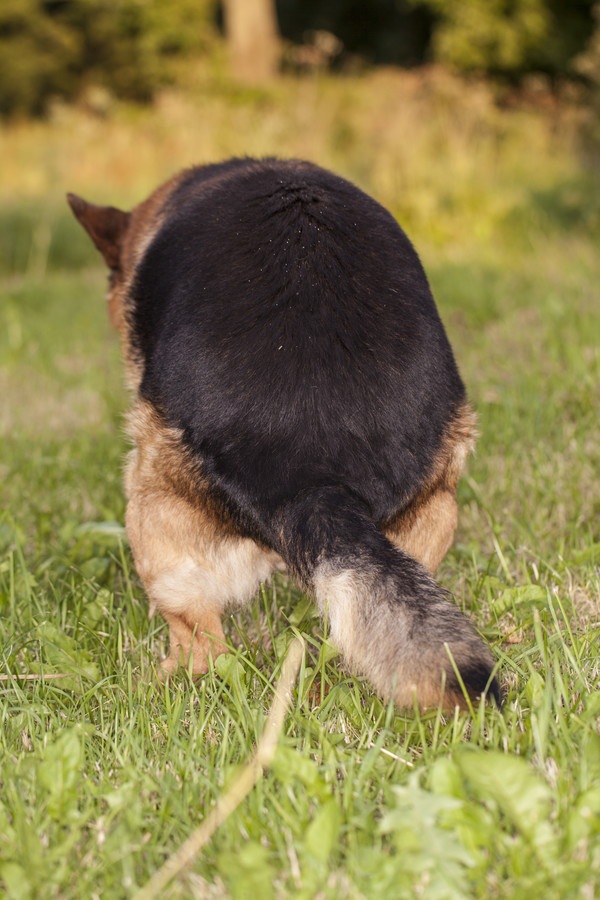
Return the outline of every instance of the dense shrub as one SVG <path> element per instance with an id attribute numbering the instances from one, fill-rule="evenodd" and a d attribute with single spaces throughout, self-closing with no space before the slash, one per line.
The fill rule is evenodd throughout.
<path id="1" fill-rule="evenodd" d="M 174 79 L 174 61 L 200 52 L 209 41 L 212 3 L 207 0 L 153 0 L 145 3 L 138 0 L 2 0 L 0 7 L 0 114 L 29 114 L 42 112 L 50 98 L 56 96 L 68 100 L 76 98 L 90 85 L 101 86 L 118 96 L 135 100 L 148 100 L 160 86 Z"/>
<path id="2" fill-rule="evenodd" d="M 433 57 L 440 62 L 451 64 L 461 70 L 470 70 L 516 76 L 532 71 L 542 71 L 552 74 L 572 74 L 572 63 L 575 56 L 584 46 L 592 27 L 592 0 L 459 0 L 413 0 L 430 9 L 436 17 L 431 50 Z"/>
<path id="3" fill-rule="evenodd" d="M 587 81 L 587 101 L 581 133 L 583 140 L 583 146 L 587 156 L 593 161 L 596 166 L 600 163 L 600 1 L 594 7 L 595 28 L 584 51 L 575 59 L 575 67 Z"/>
<path id="4" fill-rule="evenodd" d="M 221 0 L 0 0 L 0 115 L 41 114 L 53 96 L 70 102 L 98 85 L 117 97 L 139 101 L 149 101 L 160 87 L 176 81 L 185 69 L 185 62 L 206 52 L 217 39 Z M 475 70 L 517 79 L 528 72 L 541 71 L 553 75 L 574 74 L 573 60 L 583 51 L 592 32 L 592 0 L 380 0 L 262 0 L 276 5 L 280 30 L 287 42 L 303 42 L 310 31 L 323 30 L 334 34 L 345 50 L 335 58 L 341 64 L 359 56 L 373 63 L 414 65 L 431 60 L 451 65 L 461 71 Z"/>

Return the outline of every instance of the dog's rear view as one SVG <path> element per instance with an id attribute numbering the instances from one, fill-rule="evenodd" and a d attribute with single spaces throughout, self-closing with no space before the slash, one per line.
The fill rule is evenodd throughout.
<path id="1" fill-rule="evenodd" d="M 170 657 L 162 663 L 169 672 L 182 663 L 198 674 L 207 670 L 208 655 L 226 650 L 221 622 L 224 609 L 245 604 L 275 569 L 288 568 L 328 618 L 332 637 L 353 670 L 367 676 L 381 695 L 404 707 L 465 704 L 463 689 L 474 699 L 484 693 L 500 699 L 489 652 L 466 619 L 431 577 L 452 541 L 457 519 L 456 485 L 474 438 L 473 415 L 417 254 L 390 214 L 350 183 L 307 162 L 245 159 L 184 171 L 130 213 L 92 205 L 70 194 L 70 205 L 111 268 L 110 314 L 122 337 L 130 383 L 136 395 L 128 426 L 136 444 L 126 469 L 127 530 L 138 570 L 151 601 L 170 626 Z"/>

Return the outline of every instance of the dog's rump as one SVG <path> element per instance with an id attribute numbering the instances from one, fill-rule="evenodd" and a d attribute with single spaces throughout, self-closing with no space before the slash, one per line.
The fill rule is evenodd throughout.
<path id="1" fill-rule="evenodd" d="M 108 307 L 123 339 L 130 385 L 138 391 L 128 428 L 136 445 L 127 464 L 127 531 L 138 570 L 151 601 L 170 624 L 170 655 L 162 664 L 168 673 L 184 662 L 196 674 L 207 671 L 209 656 L 227 649 L 221 621 L 225 608 L 245 603 L 273 570 L 286 566 L 315 597 L 321 613 L 329 619 L 333 638 L 354 670 L 366 674 L 381 694 L 403 706 L 456 705 L 485 693 L 500 698 L 491 655 L 467 620 L 431 577 L 451 544 L 457 520 L 456 486 L 474 435 L 474 419 L 424 273 L 414 249 L 391 215 L 350 183 L 306 162 L 232 160 L 178 174 L 130 213 L 69 197 L 73 211 L 113 270 Z"/>
<path id="2" fill-rule="evenodd" d="M 182 429 L 186 443 L 202 461 L 206 475 L 245 523 L 261 509 L 266 521 L 282 502 L 316 486 L 343 485 L 367 504 L 376 523 L 384 522 L 415 496 L 433 465 L 447 427 L 466 396 L 423 271 L 413 247 L 390 214 L 351 184 L 308 163 L 239 160 L 186 173 L 166 201 L 164 220 L 139 265 L 131 295 L 134 343 L 143 360 L 142 396 L 164 413 L 167 422 Z"/>

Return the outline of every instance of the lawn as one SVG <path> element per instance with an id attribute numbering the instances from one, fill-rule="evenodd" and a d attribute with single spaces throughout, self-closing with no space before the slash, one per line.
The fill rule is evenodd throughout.
<path id="1" fill-rule="evenodd" d="M 576 115 L 568 109 L 501 108 L 483 84 L 466 85 L 438 72 L 418 77 L 383 71 L 360 78 L 283 80 L 270 90 L 244 92 L 216 82 L 192 96 L 165 95 L 153 111 L 115 108 L 107 118 L 57 107 L 48 122 L 14 124 L 0 131 L 0 396 L 0 716 L 0 891 L 13 898 L 132 897 L 210 812 L 249 758 L 261 735 L 287 648 L 298 632 L 305 638 L 305 654 L 273 765 L 202 850 L 193 867 L 160 895 L 166 897 L 433 898 L 593 898 L 600 890 L 600 301 L 600 177 L 578 152 Z M 282 577 L 264 587 L 249 612 L 230 617 L 225 630 L 235 651 L 199 682 L 157 680 L 157 661 L 166 649 L 166 629 L 148 610 L 122 528 L 123 411 L 126 407 L 118 347 L 103 306 L 105 273 L 64 205 L 63 192 L 71 189 L 98 202 L 131 205 L 179 166 L 245 153 L 308 157 L 354 180 L 393 210 L 420 252 L 479 419 L 481 438 L 459 492 L 461 515 L 458 537 L 438 576 L 493 646 L 506 699 L 502 710 L 478 708 L 471 714 L 399 714 L 343 669 L 308 599 Z"/>

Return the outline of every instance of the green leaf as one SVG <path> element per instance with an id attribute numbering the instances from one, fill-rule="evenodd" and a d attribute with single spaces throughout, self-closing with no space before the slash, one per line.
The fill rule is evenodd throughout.
<path id="1" fill-rule="evenodd" d="M 342 819 L 337 800 L 333 798 L 321 806 L 316 816 L 307 828 L 304 841 L 304 847 L 309 854 L 322 863 L 326 862 L 335 849 L 338 839 Z"/>
<path id="2" fill-rule="evenodd" d="M 592 786 L 596 786 L 600 784 L 600 735 L 594 732 L 587 732 L 583 745 L 582 766 L 582 782 L 585 787 Z M 598 694 L 598 699 L 600 699 L 600 694 Z"/>
<path id="3" fill-rule="evenodd" d="M 311 797 L 324 799 L 330 795 L 329 788 L 320 774 L 317 764 L 309 757 L 284 745 L 280 745 L 277 749 L 276 755 L 271 768 L 274 774 L 284 782 L 300 782 L 307 790 Z"/>
<path id="4" fill-rule="evenodd" d="M 339 656 L 339 650 L 332 643 L 327 640 L 324 640 L 321 646 L 317 663 L 317 667 L 334 659 Z"/>
<path id="5" fill-rule="evenodd" d="M 593 565 L 600 564 L 600 542 L 596 542 L 585 548 L 572 552 L 567 563 L 571 563 L 575 565 Z"/>
<path id="6" fill-rule="evenodd" d="M 246 671 L 244 666 L 240 659 L 234 654 L 230 653 L 225 653 L 220 655 L 215 659 L 214 664 L 216 670 L 218 674 L 227 685 L 239 687 L 245 679 Z"/>
<path id="7" fill-rule="evenodd" d="M 600 835 L 600 783 L 581 793 L 577 799 L 575 804 L 569 812 L 567 828 L 567 842 L 570 849 L 576 851 L 581 842 L 588 840 L 592 837 Z"/>
<path id="8" fill-rule="evenodd" d="M 40 785 L 47 793 L 47 808 L 50 815 L 57 820 L 69 813 L 77 806 L 78 798 L 78 789 L 81 778 L 81 769 L 83 761 L 83 752 L 79 728 L 71 728 L 62 732 L 54 742 L 47 747 L 43 759 L 38 768 L 38 780 Z"/>
<path id="9" fill-rule="evenodd" d="M 26 872 L 23 867 L 14 862 L 5 862 L 0 865 L 0 877 L 4 882 L 6 886 L 8 898 L 15 898 L 15 900 L 25 900 L 32 896 L 32 887 Z"/>
<path id="10" fill-rule="evenodd" d="M 429 778 L 429 786 L 434 794 L 457 798 L 458 799 L 465 799 L 465 793 L 463 781 L 460 771 L 454 760 L 442 757 L 435 762 L 431 768 Z"/>
<path id="11" fill-rule="evenodd" d="M 538 709 L 543 705 L 545 694 L 545 682 L 541 675 L 536 671 L 532 671 L 525 687 L 525 694 L 533 710 L 534 709 Z"/>
<path id="12" fill-rule="evenodd" d="M 255 840 L 242 845 L 235 853 L 227 852 L 219 855 L 219 870 L 225 878 L 233 900 L 247 900 L 251 898 L 270 900 L 274 897 L 273 872 L 269 857 L 269 851 Z"/>
<path id="13" fill-rule="evenodd" d="M 25 541 L 24 531 L 15 523 L 6 521 L 0 521 L 0 551 L 4 552 L 12 545 L 22 546 Z"/>
<path id="14" fill-rule="evenodd" d="M 313 600 L 308 596 L 304 595 L 294 607 L 289 617 L 289 623 L 297 627 L 306 619 L 311 619 L 317 617 L 317 611 Z"/>
<path id="15" fill-rule="evenodd" d="M 94 556 L 82 563 L 80 567 L 81 574 L 87 579 L 92 580 L 101 580 L 106 574 L 110 566 L 110 559 L 103 557 Z"/>
<path id="16" fill-rule="evenodd" d="M 504 589 L 493 604 L 494 613 L 498 616 L 522 606 L 535 606 L 544 605 L 547 601 L 547 590 L 539 585 L 530 584 L 530 585 Z"/>
<path id="17" fill-rule="evenodd" d="M 384 816 L 379 827 L 381 832 L 388 833 L 408 828 L 412 831 L 417 822 L 424 828 L 435 827 L 441 814 L 449 810 L 453 810 L 461 806 L 460 802 L 450 797 L 437 795 L 418 787 L 418 779 L 413 776 L 408 786 L 397 787 L 393 789 L 396 796 L 396 807 Z M 420 843 L 420 835 L 417 829 L 415 836 Z"/>
<path id="18" fill-rule="evenodd" d="M 586 721 L 595 721 L 600 715 L 600 691 L 595 691 L 584 698 L 584 712 L 582 717 Z"/>
<path id="19" fill-rule="evenodd" d="M 111 602 L 111 594 L 106 588 L 102 588 L 98 593 L 95 599 L 86 601 L 82 608 L 79 621 L 90 629 L 94 629 L 105 616 L 105 609 Z"/>
<path id="20" fill-rule="evenodd" d="M 75 640 L 52 623 L 47 622 L 41 624 L 37 630 L 36 636 L 40 643 L 42 663 L 31 662 L 28 668 L 33 673 L 55 673 L 72 675 L 75 677 L 61 679 L 60 688 L 78 691 L 82 689 L 81 678 L 94 682 L 99 680 L 100 675 L 98 666 L 93 660 L 90 652 L 86 650 Z"/>
<path id="21" fill-rule="evenodd" d="M 499 751 L 478 752 L 465 748 L 456 753 L 454 758 L 468 784 L 477 798 L 483 801 L 493 801 L 514 827 L 524 835 L 540 853 L 540 858 L 551 855 L 556 849 L 556 836 L 548 820 L 552 809 L 552 793 L 548 785 L 533 772 L 529 764 L 519 757 L 505 754 Z"/>
<path id="22" fill-rule="evenodd" d="M 396 805 L 384 815 L 379 827 L 380 832 L 392 835 L 400 861 L 400 879 L 406 890 L 398 896 L 416 896 L 415 884 L 426 884 L 427 888 L 423 895 L 432 900 L 460 900 L 469 894 L 468 870 L 474 865 L 474 857 L 463 841 L 461 830 L 455 827 L 455 819 L 468 804 L 454 798 L 435 794 L 421 788 L 419 784 L 420 773 L 414 773 L 406 786 L 393 788 Z M 442 773 L 439 781 L 444 781 L 449 773 Z"/>
<path id="23" fill-rule="evenodd" d="M 124 540 L 126 539 L 126 534 L 124 526 L 116 522 L 108 521 L 106 522 L 89 522 L 79 525 L 75 530 L 75 534 L 80 535 L 85 535 L 89 534 Z"/>

